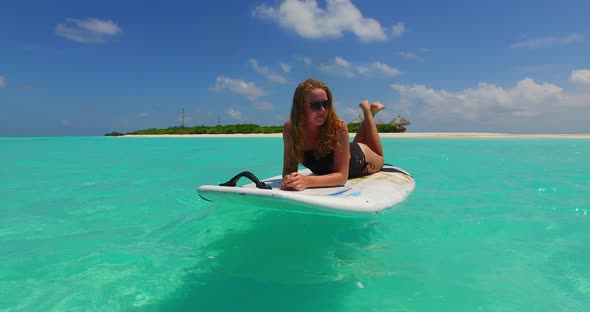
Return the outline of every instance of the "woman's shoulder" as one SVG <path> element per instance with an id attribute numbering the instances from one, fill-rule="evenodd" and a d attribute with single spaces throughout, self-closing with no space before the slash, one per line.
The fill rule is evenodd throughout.
<path id="1" fill-rule="evenodd" d="M 344 131 L 344 130 L 348 132 L 348 127 L 345 121 L 341 119 L 338 119 L 337 124 L 338 128 L 340 131 Z"/>
<path id="2" fill-rule="evenodd" d="M 284 134 L 286 132 L 290 132 L 291 127 L 292 123 L 290 119 L 286 120 L 283 126 L 283 130 Z"/>
<path id="3" fill-rule="evenodd" d="M 291 121 L 289 118 L 284 124 L 282 134 L 283 132 L 283 137 L 286 142 L 291 140 Z"/>

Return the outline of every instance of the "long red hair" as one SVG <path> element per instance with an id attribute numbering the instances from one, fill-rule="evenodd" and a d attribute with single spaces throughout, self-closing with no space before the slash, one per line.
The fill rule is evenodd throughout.
<path id="1" fill-rule="evenodd" d="M 325 91 L 329 100 L 333 103 L 333 96 L 327 85 L 321 81 L 316 79 L 310 78 L 299 84 L 294 92 L 292 106 L 290 115 L 291 125 L 290 132 L 292 143 L 289 148 L 290 156 L 292 162 L 301 163 L 303 160 L 303 154 L 305 107 L 304 96 L 315 89 L 321 89 Z M 339 146 L 338 139 L 339 133 L 345 126 L 341 121 L 335 111 L 333 104 L 328 110 L 327 119 L 320 128 L 318 142 L 315 152 L 315 157 L 322 157 L 326 155 L 335 148 Z"/>

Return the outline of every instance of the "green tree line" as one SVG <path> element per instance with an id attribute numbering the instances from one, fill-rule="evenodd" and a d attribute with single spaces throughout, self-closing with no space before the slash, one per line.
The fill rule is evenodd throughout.
<path id="1" fill-rule="evenodd" d="M 153 128 L 125 133 L 117 132 L 115 131 L 105 134 L 105 136 L 138 135 L 156 135 L 179 134 L 261 134 L 282 133 L 283 129 L 283 126 L 261 126 L 254 124 L 234 124 L 232 125 L 202 126 L 186 127 L 171 127 L 163 129 Z M 377 125 L 378 131 L 382 133 L 402 132 L 402 128 L 396 126 L 391 124 L 385 124 L 381 125 Z M 357 131 L 359 127 L 359 124 L 348 124 L 348 131 L 353 133 Z"/>

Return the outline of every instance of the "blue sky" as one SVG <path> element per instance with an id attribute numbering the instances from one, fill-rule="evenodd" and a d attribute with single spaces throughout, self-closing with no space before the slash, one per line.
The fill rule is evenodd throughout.
<path id="1" fill-rule="evenodd" d="M 0 136 L 76 135 L 102 135 L 107 132 L 167 127 L 180 124 L 184 108 L 186 125 L 249 123 L 280 126 L 288 116 L 293 92 L 299 82 L 309 77 L 322 79 L 332 88 L 339 117 L 348 122 L 359 115 L 358 103 L 363 100 L 380 101 L 388 107 L 377 118 L 389 123 L 398 114 L 412 121 L 409 132 L 450 131 L 528 133 L 590 133 L 590 1 L 450 1 L 334 0 L 324 1 L 280 0 L 242 1 L 55 1 L 1 0 L 0 19 Z"/>

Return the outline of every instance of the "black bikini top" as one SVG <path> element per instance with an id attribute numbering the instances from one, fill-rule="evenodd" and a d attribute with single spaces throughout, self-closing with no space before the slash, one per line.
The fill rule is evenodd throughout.
<path id="1" fill-rule="evenodd" d="M 311 170 L 314 174 L 321 175 L 333 173 L 334 159 L 333 151 L 330 151 L 326 156 L 316 159 L 315 155 L 313 150 L 304 150 L 304 158 L 302 164 L 307 168 Z"/>

